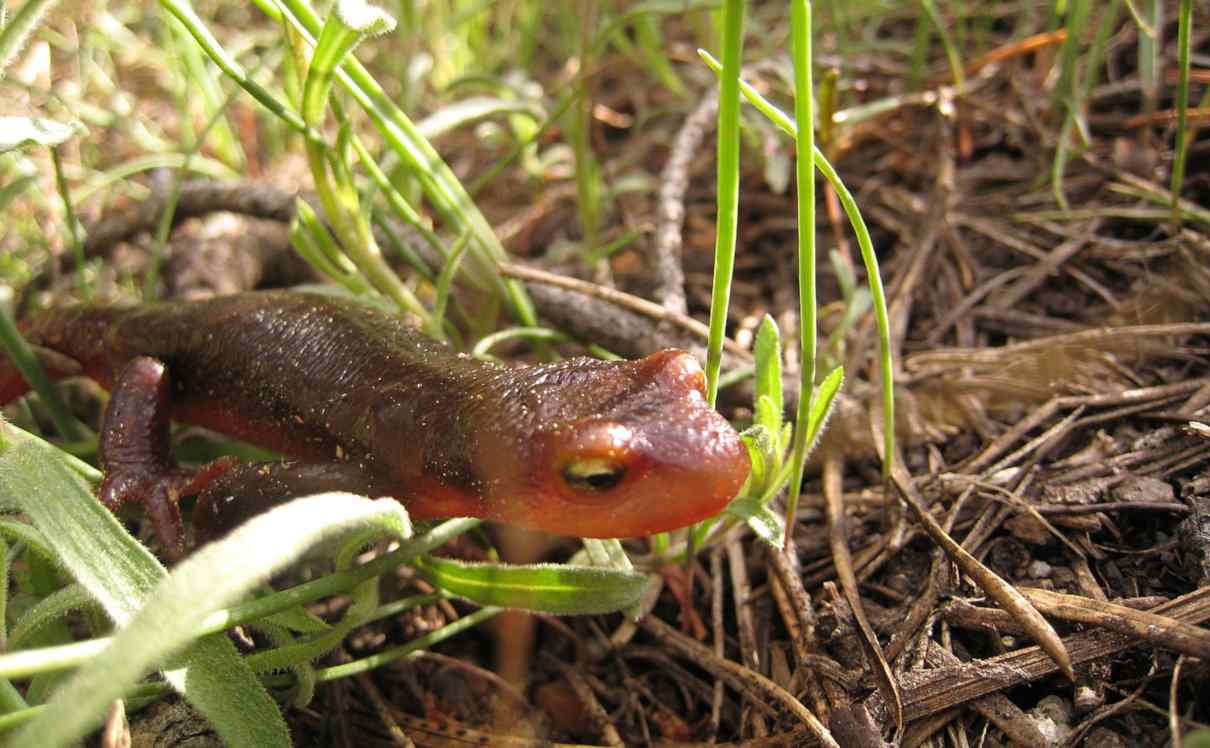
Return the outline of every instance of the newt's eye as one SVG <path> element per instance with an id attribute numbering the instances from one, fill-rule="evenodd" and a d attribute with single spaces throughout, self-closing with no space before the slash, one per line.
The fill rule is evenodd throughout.
<path id="1" fill-rule="evenodd" d="M 571 462 L 563 468 L 562 475 L 565 482 L 573 489 L 587 493 L 599 493 L 611 490 L 621 482 L 625 475 L 626 469 L 625 465 L 603 458 L 585 458 Z"/>

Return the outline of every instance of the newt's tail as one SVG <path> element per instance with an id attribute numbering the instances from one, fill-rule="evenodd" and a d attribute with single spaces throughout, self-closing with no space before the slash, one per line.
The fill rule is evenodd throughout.
<path id="1" fill-rule="evenodd" d="M 22 320 L 17 326 L 49 378 L 55 380 L 83 373 L 84 368 L 79 357 L 80 352 L 92 352 L 104 340 L 95 325 L 79 325 L 81 314 L 74 310 L 50 310 L 30 319 Z M 24 395 L 30 388 L 22 373 L 10 359 L 0 352 L 0 406 L 6 405 Z"/>
<path id="2" fill-rule="evenodd" d="M 24 378 L 14 365 L 6 358 L 0 358 L 0 405 L 4 405 L 15 400 L 25 394 L 29 388 Z"/>
<path id="3" fill-rule="evenodd" d="M 41 364 L 48 377 L 52 380 L 82 374 L 82 366 L 74 360 L 47 348 L 32 346 L 33 352 Z M 8 358 L 0 357 L 0 406 L 6 405 L 28 392 L 30 388 L 22 373 Z"/>

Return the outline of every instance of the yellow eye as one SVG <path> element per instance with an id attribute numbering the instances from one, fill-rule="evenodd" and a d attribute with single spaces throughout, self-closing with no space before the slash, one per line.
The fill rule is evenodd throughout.
<path id="1" fill-rule="evenodd" d="M 625 466 L 604 458 L 585 458 L 571 462 L 563 468 L 562 475 L 565 482 L 575 490 L 590 493 L 599 493 L 611 490 L 619 484 L 625 476 L 626 470 Z"/>

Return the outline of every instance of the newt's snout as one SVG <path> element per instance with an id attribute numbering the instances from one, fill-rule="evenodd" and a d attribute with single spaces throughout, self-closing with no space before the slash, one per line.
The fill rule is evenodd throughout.
<path id="1" fill-rule="evenodd" d="M 596 413 L 542 435 L 546 475 L 537 480 L 545 499 L 531 503 L 524 524 L 554 532 L 585 537 L 629 537 L 676 529 L 718 514 L 739 491 L 751 468 L 747 452 L 737 433 L 725 419 L 706 404 L 702 368 L 689 353 L 668 350 L 628 364 L 632 380 L 623 397 L 614 397 Z"/>

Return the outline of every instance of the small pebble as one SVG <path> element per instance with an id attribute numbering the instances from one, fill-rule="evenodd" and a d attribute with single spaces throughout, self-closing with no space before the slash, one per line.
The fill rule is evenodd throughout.
<path id="1" fill-rule="evenodd" d="M 1088 713 L 1094 709 L 1098 708 L 1104 704 L 1104 693 L 1086 685 L 1076 687 L 1073 697 L 1073 704 L 1077 713 Z"/>
<path id="2" fill-rule="evenodd" d="M 1028 566 L 1028 573 L 1031 578 L 1038 579 L 1042 579 L 1049 578 L 1052 573 L 1052 569 L 1051 565 L 1044 561 L 1039 560 L 1035 560 Z"/>
<path id="3" fill-rule="evenodd" d="M 1070 704 L 1063 698 L 1056 696 L 1047 696 L 1040 700 L 1034 708 L 1029 711 L 1029 715 L 1039 730 L 1047 739 L 1048 744 L 1055 746 L 1062 744 L 1072 732 L 1071 721 L 1072 709 Z"/>

